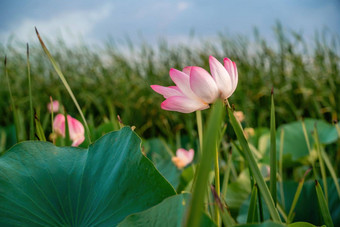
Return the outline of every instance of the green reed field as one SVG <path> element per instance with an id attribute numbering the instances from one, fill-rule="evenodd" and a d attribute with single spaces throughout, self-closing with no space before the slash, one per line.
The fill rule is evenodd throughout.
<path id="1" fill-rule="evenodd" d="M 51 42 L 44 39 L 44 32 L 40 31 L 47 48 L 60 68 L 74 94 L 90 130 L 85 127 L 85 142 L 79 146 L 84 149 L 72 148 L 67 130 L 65 138 L 56 138 L 53 132 L 51 116 L 47 109 L 51 97 L 65 107 L 61 110 L 84 123 L 75 104 L 39 42 L 29 43 L 29 55 L 25 44 L 10 39 L 6 44 L 0 44 L 0 55 L 3 61 L 0 66 L 0 175 L 0 209 L 4 211 L 0 216 L 0 224 L 33 226 L 37 225 L 70 226 L 144 226 L 150 224 L 161 227 L 165 222 L 170 226 L 306 226 L 340 226 L 340 188 L 339 184 L 340 162 L 340 37 L 325 29 L 309 38 L 295 31 L 284 30 L 278 23 L 267 41 L 256 29 L 251 37 L 220 33 L 214 41 L 192 38 L 192 44 L 170 44 L 164 39 L 155 44 L 147 43 L 136 45 L 127 39 L 123 44 L 110 41 L 93 46 L 79 45 L 70 47 L 62 40 Z M 151 90 L 150 85 L 174 86 L 169 76 L 170 67 L 182 70 L 184 66 L 197 65 L 209 71 L 210 54 L 220 61 L 226 56 L 238 65 L 238 86 L 227 102 L 218 101 L 200 115 L 166 111 L 159 107 L 165 98 Z M 183 164 L 176 153 L 179 148 L 194 149 L 194 158 Z M 243 111 L 244 119 L 236 117 L 235 111 Z M 28 79 L 28 71 L 31 79 L 31 96 Z"/>
<path id="2" fill-rule="evenodd" d="M 242 110 L 246 116 L 246 123 L 251 127 L 269 126 L 270 91 L 274 86 L 277 109 L 277 125 L 309 117 L 323 119 L 330 122 L 340 115 L 340 107 L 337 95 L 340 91 L 339 60 L 340 56 L 339 37 L 333 35 L 329 32 L 318 33 L 312 38 L 307 40 L 297 33 L 283 30 L 278 25 L 273 32 L 274 43 L 269 43 L 256 33 L 252 39 L 256 42 L 249 42 L 250 38 L 220 34 L 216 42 L 202 41 L 193 47 L 179 44 L 171 47 L 166 41 L 161 41 L 156 45 L 144 44 L 139 47 L 127 42 L 124 49 L 110 42 L 99 48 L 84 46 L 68 47 L 61 41 L 47 45 L 61 68 L 87 118 L 96 125 L 120 115 L 124 123 L 137 126 L 136 131 L 144 137 L 151 137 L 160 135 L 169 136 L 180 130 L 187 130 L 183 123 L 183 116 L 188 121 L 194 121 L 193 117 L 161 110 L 159 106 L 162 100 L 161 96 L 152 91 L 150 84 L 172 85 L 169 75 L 169 68 L 181 69 L 188 65 L 197 65 L 208 69 L 208 56 L 212 55 L 219 59 L 227 56 L 237 63 L 240 84 L 231 99 L 237 110 Z M 76 114 L 76 109 L 54 70 L 39 45 L 30 44 L 30 57 L 34 106 L 44 120 L 49 96 L 61 101 L 69 113 Z M 26 53 L 26 44 L 12 41 L 8 46 L 0 45 L 0 56 L 7 56 L 8 71 L 14 100 L 19 111 L 20 123 L 27 126 L 29 105 L 27 78 Z M 7 126 L 13 123 L 13 118 L 3 64 L 1 64 L 0 96 L 1 126 Z M 28 136 L 22 135 L 21 141 Z"/>

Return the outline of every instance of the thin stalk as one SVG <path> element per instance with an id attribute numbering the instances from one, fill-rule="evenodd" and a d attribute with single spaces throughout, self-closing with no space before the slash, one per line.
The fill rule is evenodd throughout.
<path id="1" fill-rule="evenodd" d="M 69 124 L 67 116 L 67 113 L 65 109 L 64 113 L 65 121 L 65 136 L 64 140 L 65 146 L 70 146 L 71 144 L 69 130 Z"/>
<path id="2" fill-rule="evenodd" d="M 48 50 L 40 36 L 39 32 L 38 32 L 37 28 L 35 28 L 37 36 L 44 51 L 48 57 L 58 75 L 72 99 L 79 113 L 80 114 L 85 126 L 86 132 L 90 144 L 91 142 L 90 131 L 86 120 L 79 105 L 77 100 L 70 87 L 59 66 L 58 66 L 56 62 Z"/>
<path id="3" fill-rule="evenodd" d="M 338 182 L 338 178 L 329 158 L 327 154 L 322 147 L 321 152 L 321 154 L 324 161 L 327 167 L 334 182 L 338 195 L 338 196 L 340 200 L 340 186 Z"/>
<path id="4" fill-rule="evenodd" d="M 199 151 L 200 158 L 202 154 L 203 142 L 203 129 L 202 124 L 203 126 L 202 121 L 203 123 L 202 118 L 202 114 L 200 110 L 199 110 L 197 111 L 196 112 L 197 127 L 198 131 L 199 143 L 200 146 Z"/>
<path id="5" fill-rule="evenodd" d="M 43 128 L 42 129 L 41 123 L 39 117 L 37 113 L 35 113 L 35 124 L 36 134 L 35 134 L 38 140 L 41 141 L 46 141 L 46 139 Z"/>
<path id="6" fill-rule="evenodd" d="M 215 189 L 218 197 L 220 197 L 220 181 L 219 164 L 219 150 L 218 145 L 216 145 L 215 154 Z M 215 217 L 215 221 L 219 227 L 220 219 L 218 207 L 216 207 Z M 217 204 L 215 205 L 218 206 Z"/>
<path id="7" fill-rule="evenodd" d="M 259 210 L 260 222 L 264 222 L 264 220 L 263 207 L 262 202 L 261 193 L 256 194 L 258 195 L 258 200 Z"/>
<path id="8" fill-rule="evenodd" d="M 286 214 L 284 209 L 280 204 L 279 202 L 277 205 L 277 208 L 278 210 L 285 222 L 287 222 L 287 214 Z"/>
<path id="9" fill-rule="evenodd" d="M 324 222 L 327 227 L 334 227 L 334 226 L 330 213 L 327 203 L 327 202 L 322 191 L 322 189 L 318 181 L 316 179 L 315 181 L 316 192 L 317 196 L 318 202 L 320 209 L 321 214 L 323 218 Z"/>
<path id="10" fill-rule="evenodd" d="M 200 110 L 197 110 L 196 113 L 197 128 L 199 140 L 198 159 L 199 161 L 202 157 L 203 139 L 203 126 L 202 114 Z M 191 193 L 192 191 L 194 186 L 197 178 L 197 171 L 199 164 L 199 162 L 198 161 L 197 168 L 193 169 L 195 170 L 193 179 L 193 183 L 191 189 Z M 209 191 L 208 189 L 208 193 L 209 195 Z"/>
<path id="11" fill-rule="evenodd" d="M 27 42 L 27 73 L 28 81 L 29 93 L 30 111 L 30 137 L 29 135 L 30 140 L 33 140 L 34 138 L 34 114 L 33 109 L 32 92 L 31 77 L 30 73 L 30 69 L 29 52 L 29 45 Z"/>
<path id="12" fill-rule="evenodd" d="M 307 147 L 309 152 L 310 157 L 312 153 L 310 145 L 309 139 L 306 128 L 304 121 L 302 119 L 301 124 L 302 122 L 302 127 L 304 135 L 306 142 Z M 311 161 L 312 168 L 313 170 L 313 174 L 316 179 L 317 176 L 317 172 L 313 161 Z"/>
<path id="13" fill-rule="evenodd" d="M 252 172 L 259 188 L 260 192 L 259 194 L 262 194 L 262 196 L 267 205 L 268 209 L 269 212 L 274 222 L 282 223 L 278 212 L 276 208 L 275 207 L 274 201 L 267 186 L 259 169 L 257 163 L 253 154 L 250 149 L 246 139 L 245 139 L 243 131 L 239 123 L 236 119 L 231 109 L 232 108 L 228 108 L 228 113 L 231 124 L 241 145 L 250 169 Z"/>
<path id="14" fill-rule="evenodd" d="M 328 192 L 326 172 L 323 159 L 321 153 L 321 145 L 319 139 L 318 133 L 317 130 L 316 125 L 314 125 L 314 138 L 319 161 L 321 174 L 324 186 L 325 196 L 326 202 L 328 202 Z"/>
<path id="15" fill-rule="evenodd" d="M 282 128 L 280 135 L 280 143 L 279 160 L 279 165 L 280 185 L 280 192 L 281 201 L 283 209 L 284 211 L 285 209 L 285 201 L 283 185 L 283 157 L 284 139 L 284 131 Z"/>
<path id="16" fill-rule="evenodd" d="M 213 153 L 216 149 L 217 141 L 219 134 L 220 126 L 221 126 L 224 114 L 222 101 L 217 101 L 213 107 L 206 126 L 206 134 L 203 141 L 202 158 L 200 159 L 200 163 L 197 170 L 197 179 L 193 188 L 193 194 L 188 211 L 188 213 L 186 217 L 185 226 L 198 226 L 200 221 L 203 204 L 207 190 L 207 186 L 209 174 L 213 160 Z"/>
<path id="17" fill-rule="evenodd" d="M 272 88 L 271 97 L 271 110 L 270 129 L 270 189 L 271 195 L 274 201 L 274 205 L 276 206 L 277 197 L 276 178 L 276 138 L 275 119 L 275 110 L 274 99 L 273 90 Z"/>
<path id="18" fill-rule="evenodd" d="M 55 138 L 56 140 L 55 136 L 54 129 L 54 123 L 53 125 L 54 119 L 54 113 L 53 104 L 53 100 L 51 96 L 50 95 L 51 110 L 51 119 L 52 135 L 52 141 L 55 146 Z"/>
<path id="19" fill-rule="evenodd" d="M 217 205 L 216 207 L 220 213 L 222 221 L 225 227 L 226 226 L 234 226 L 236 223 L 230 214 L 230 213 L 227 207 L 217 195 L 217 194 L 213 186 L 211 186 L 212 195 L 213 195 L 215 202 Z M 220 224 L 222 223 L 218 223 L 218 226 L 222 225 Z"/>
<path id="20" fill-rule="evenodd" d="M 229 179 L 230 175 L 231 165 L 232 157 L 232 153 L 230 152 L 228 152 L 227 161 L 227 166 L 225 171 L 224 174 L 222 189 L 221 194 L 224 196 L 226 196 L 227 192 Z"/>
<path id="21" fill-rule="evenodd" d="M 16 131 L 16 139 L 18 143 L 19 141 L 19 125 L 17 113 L 15 106 L 15 105 L 12 93 L 10 82 L 8 74 L 7 65 L 7 57 L 5 56 L 4 64 L 5 68 L 5 73 L 7 80 L 8 87 L 10 96 L 11 105 L 13 113 L 13 115 Z"/>
<path id="22" fill-rule="evenodd" d="M 299 198 L 304 182 L 305 178 L 311 170 L 312 169 L 310 169 L 306 171 L 303 177 L 300 181 L 297 188 L 290 210 L 287 219 L 287 224 L 290 224 L 293 220 L 295 214 L 293 212 L 295 208 Z"/>
<path id="23" fill-rule="evenodd" d="M 254 223 L 258 222 L 258 218 L 257 207 L 257 196 L 258 192 L 257 185 L 255 184 L 252 190 L 251 196 L 250 203 L 248 211 L 247 219 L 247 223 Z"/>
<path id="24" fill-rule="evenodd" d="M 340 138 L 340 128 L 338 123 L 336 121 L 335 123 L 336 130 L 337 132 L 339 140 Z"/>

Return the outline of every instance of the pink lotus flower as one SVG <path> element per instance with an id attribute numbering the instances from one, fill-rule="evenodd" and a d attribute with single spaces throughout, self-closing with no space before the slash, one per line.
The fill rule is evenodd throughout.
<path id="1" fill-rule="evenodd" d="M 158 93 L 163 95 L 166 100 L 161 104 L 161 108 L 166 110 L 182 112 L 183 113 L 189 113 L 193 112 L 197 110 L 201 110 L 209 108 L 209 103 L 212 103 L 218 96 L 218 89 L 213 79 L 208 72 L 201 68 L 192 66 L 184 68 L 183 72 L 175 69 L 171 69 L 169 73 L 171 78 L 177 86 L 164 87 L 159 85 L 151 85 L 151 88 Z"/>
<path id="2" fill-rule="evenodd" d="M 78 120 L 74 118 L 67 114 L 67 118 L 69 130 L 69 134 L 70 138 L 73 142 L 71 146 L 78 146 L 85 140 L 84 131 L 85 133 L 84 128 L 82 124 Z M 55 118 L 53 124 L 53 125 L 55 132 L 63 137 L 65 137 L 65 116 L 62 114 L 58 114 Z"/>
<path id="3" fill-rule="evenodd" d="M 167 110 L 185 113 L 190 113 L 199 110 L 203 110 L 209 108 L 209 104 L 213 103 L 218 97 L 225 99 L 231 96 L 236 88 L 238 79 L 236 64 L 231 61 L 227 58 L 224 59 L 224 66 L 212 56 L 210 56 L 209 60 L 212 76 L 204 68 L 193 66 L 185 67 L 182 72 L 172 68 L 169 73 L 171 78 L 176 85 L 177 86 L 172 86 L 166 87 L 158 85 L 151 85 L 152 89 L 163 96 L 166 100 L 161 103 L 161 108 Z"/>
<path id="4" fill-rule="evenodd" d="M 192 149 L 188 150 L 188 151 L 182 148 L 179 148 L 176 152 L 176 156 L 172 158 L 172 162 L 180 169 L 186 166 L 192 162 L 194 157 L 194 150 Z"/>
<path id="5" fill-rule="evenodd" d="M 212 56 L 209 57 L 209 62 L 211 74 L 218 87 L 219 93 L 220 98 L 225 99 L 229 98 L 232 95 L 236 88 L 238 83 L 238 73 L 237 68 L 235 62 L 233 62 L 228 58 L 224 58 L 224 66 L 215 58 Z"/>
<path id="6" fill-rule="evenodd" d="M 49 103 L 47 104 L 47 108 L 50 113 L 52 112 L 52 106 L 53 108 L 53 112 L 55 113 L 59 111 L 59 102 L 56 100 L 51 103 L 53 104 Z"/>

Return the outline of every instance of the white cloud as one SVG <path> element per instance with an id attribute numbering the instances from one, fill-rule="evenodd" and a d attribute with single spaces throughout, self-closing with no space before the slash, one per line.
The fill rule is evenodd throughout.
<path id="1" fill-rule="evenodd" d="M 180 11 L 184 11 L 185 10 L 189 7 L 189 3 L 187 2 L 179 2 L 177 5 L 177 9 Z"/>
<path id="2" fill-rule="evenodd" d="M 6 31 L 0 34 L 0 42 L 4 43 L 12 35 L 20 41 L 28 42 L 32 40 L 36 40 L 34 28 L 36 26 L 43 38 L 46 38 L 53 41 L 58 38 L 62 38 L 68 44 L 72 44 L 79 43 L 79 38 L 84 38 L 84 41 L 91 42 L 91 33 L 97 24 L 103 20 L 109 17 L 112 10 L 113 10 L 113 6 L 109 4 L 97 8 L 89 10 L 85 10 L 71 11 L 61 13 L 53 17 L 49 18 L 45 20 L 27 18 L 23 19 L 19 25 L 9 31 Z"/>

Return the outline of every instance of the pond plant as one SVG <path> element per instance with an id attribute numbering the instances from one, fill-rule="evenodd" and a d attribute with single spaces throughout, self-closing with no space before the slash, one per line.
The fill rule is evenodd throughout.
<path id="1" fill-rule="evenodd" d="M 98 126 L 89 122 L 61 68 L 51 54 L 36 29 L 38 38 L 43 49 L 77 109 L 79 119 L 73 118 L 67 111 L 69 107 L 51 98 L 45 111 L 50 114 L 50 131 L 47 140 L 39 114 L 34 107 L 29 58 L 29 49 L 27 45 L 27 71 L 30 110 L 29 141 L 19 142 L 0 153 L 0 226 L 7 226 L 260 226 L 287 226 L 291 227 L 318 226 L 340 226 L 340 192 L 337 162 L 332 157 L 339 158 L 340 142 L 340 124 L 335 120 L 333 124 L 311 118 L 276 126 L 276 108 L 274 100 L 275 88 L 270 89 L 270 107 L 257 107 L 269 109 L 270 128 L 245 128 L 244 118 L 253 113 L 243 113 L 236 103 L 229 102 L 243 76 L 238 70 L 235 62 L 225 57 L 222 63 L 211 55 L 208 60 L 210 72 L 199 66 L 187 66 L 180 70 L 170 68 L 169 75 L 175 86 L 150 85 L 155 92 L 160 94 L 166 99 L 159 105 L 163 110 L 179 112 L 184 115 L 195 112 L 197 129 L 191 128 L 194 136 L 177 134 L 169 136 L 176 138 L 176 144 L 168 143 L 166 138 L 141 138 L 135 131 L 135 126 L 126 126 L 120 117 Z M 20 114 L 14 101 L 5 58 L 4 66 L 15 127 L 20 125 Z M 16 127 L 12 136 L 20 139 L 20 128 Z M 183 124 L 193 124 L 184 120 Z"/>

